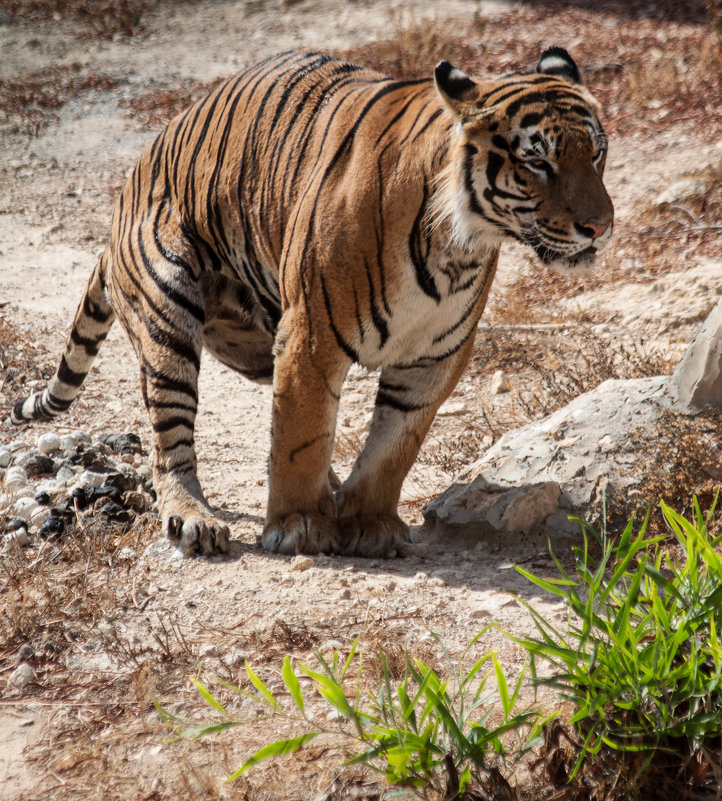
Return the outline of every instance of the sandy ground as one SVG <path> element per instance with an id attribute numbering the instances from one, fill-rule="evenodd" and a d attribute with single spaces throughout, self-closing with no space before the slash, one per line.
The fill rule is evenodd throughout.
<path id="1" fill-rule="evenodd" d="M 245 2 L 169 4 L 149 17 L 142 37 L 107 41 L 77 37 L 71 20 L 0 27 L 0 78 L 74 62 L 120 79 L 116 88 L 71 101 L 58 112 L 59 120 L 35 133 L 12 116 L 0 120 L 0 298 L 2 314 L 55 362 L 88 274 L 102 246 L 116 191 L 153 132 L 118 105 L 120 100 L 190 79 L 205 81 L 228 74 L 272 52 L 290 48 L 343 48 L 383 36 L 406 10 L 392 11 L 388 2 L 303 0 L 289 4 Z M 429 543 L 428 557 L 384 562 L 319 556 L 308 571 L 290 571 L 290 559 L 264 553 L 258 546 L 265 506 L 270 390 L 245 383 L 208 356 L 201 371 L 201 404 L 196 434 L 201 479 L 211 503 L 228 513 L 234 544 L 229 559 L 180 559 L 164 541 L 151 541 L 132 569 L 134 591 L 150 599 L 142 612 L 125 612 L 117 621 L 140 636 L 146 636 L 148 614 L 165 615 L 186 627 L 194 652 L 219 643 L 217 631 L 233 632 L 237 626 L 268 633 L 276 620 L 317 631 L 319 639 L 347 647 L 353 636 L 383 629 L 388 640 L 412 648 L 430 644 L 429 627 L 454 651 L 492 619 L 511 631 L 529 629 L 528 617 L 510 592 L 533 600 L 550 620 L 562 621 L 565 613 L 505 567 L 512 561 L 540 570 L 548 564 L 543 541 L 481 542 L 440 538 L 415 529 L 414 536 Z M 722 291 L 720 263 L 692 257 L 674 276 L 624 292 L 618 285 L 584 293 L 567 305 L 570 314 L 587 309 L 676 356 Z M 135 357 L 119 325 L 114 327 L 81 396 L 69 414 L 51 426 L 37 425 L 21 434 L 29 442 L 45 430 L 136 431 L 148 445 L 149 431 L 139 392 Z M 0 800 L 27 799 L 65 796 L 81 778 L 61 764 L 50 773 L 28 762 L 34 743 L 51 741 L 59 709 L 8 695 L 0 706 Z M 666 137 L 612 144 L 607 179 L 619 219 L 685 173 L 680 148 L 704 164 L 720 160 L 722 148 L 697 141 L 693 134 L 670 131 Z M 175 788 L 181 768 L 159 736 L 142 738 L 124 744 L 133 798 L 166 797 L 159 788 Z M 376 377 L 354 369 L 348 379 L 340 413 L 339 473 L 348 471 L 371 414 Z M 466 375 L 437 418 L 425 452 L 463 433 L 478 417 L 482 402 L 491 408 L 504 400 L 490 396 L 486 382 Z M 404 515 L 418 525 L 422 505 L 449 484 L 450 476 L 436 464 L 418 464 L 406 482 Z M 508 292 L 527 258 L 512 248 L 503 259 L 497 292 Z M 509 669 L 522 665 L 522 652 L 492 631 L 483 644 L 499 648 Z M 122 671 L 89 650 L 82 669 L 91 673 Z M 473 13 L 479 3 L 447 0 L 443 13 L 461 16 Z M 221 651 L 206 648 L 208 671 L 218 669 L 233 637 L 224 639 Z M 416 21 L 433 12 L 436 4 L 417 3 L 412 12 Z M 19 437 L 17 432 L 2 428 L 0 443 Z M 110 742 L 120 734 L 110 726 L 104 736 Z M 480 4 L 502 14 L 502 4 Z M 215 764 L 206 749 L 203 764 Z"/>

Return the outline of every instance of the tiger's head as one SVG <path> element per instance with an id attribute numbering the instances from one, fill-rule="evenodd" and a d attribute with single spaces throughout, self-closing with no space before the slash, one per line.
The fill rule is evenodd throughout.
<path id="1" fill-rule="evenodd" d="M 457 123 L 457 148 L 442 202 L 436 208 L 451 219 L 453 236 L 457 243 L 472 247 L 509 236 L 531 246 L 544 263 L 564 269 L 587 267 L 612 235 L 613 206 L 602 180 L 607 151 L 606 137 L 597 116 L 598 104 L 582 83 L 577 65 L 565 50 L 555 47 L 543 51 L 534 73 L 509 75 L 495 80 L 474 80 L 445 60 L 435 66 L 435 88 Z"/>

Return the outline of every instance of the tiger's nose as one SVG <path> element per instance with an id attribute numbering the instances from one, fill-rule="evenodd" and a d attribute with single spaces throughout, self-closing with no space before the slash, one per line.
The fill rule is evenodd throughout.
<path id="1" fill-rule="evenodd" d="M 613 220 L 610 219 L 599 222 L 598 220 L 588 220 L 577 226 L 579 231 L 585 235 L 593 239 L 597 239 L 603 235 L 609 228 Z"/>

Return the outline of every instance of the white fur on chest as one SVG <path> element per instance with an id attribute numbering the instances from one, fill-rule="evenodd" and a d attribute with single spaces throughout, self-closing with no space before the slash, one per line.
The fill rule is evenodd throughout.
<path id="1" fill-rule="evenodd" d="M 368 369 L 410 363 L 426 358 L 437 359 L 454 350 L 469 333 L 470 319 L 476 316 L 475 311 L 485 298 L 489 271 L 496 260 L 486 249 L 483 254 L 472 256 L 466 252 L 458 251 L 440 258 L 431 272 L 439 298 L 432 297 L 420 287 L 412 264 L 407 264 L 399 292 L 391 307 L 392 315 L 387 321 L 388 337 L 384 342 L 376 329 L 366 325 L 363 340 L 358 347 L 359 363 Z"/>

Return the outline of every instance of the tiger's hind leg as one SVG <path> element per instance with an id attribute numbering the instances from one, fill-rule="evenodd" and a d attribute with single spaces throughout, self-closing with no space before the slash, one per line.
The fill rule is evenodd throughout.
<path id="1" fill-rule="evenodd" d="M 200 553 L 207 555 L 229 552 L 229 527 L 215 516 L 203 494 L 197 475 L 197 460 L 194 442 L 194 428 L 198 402 L 198 381 L 205 315 L 200 289 L 191 264 L 168 259 L 155 247 L 153 234 L 144 237 L 139 233 L 126 241 L 138 244 L 140 254 L 118 247 L 108 285 L 108 290 L 119 318 L 129 336 L 140 362 L 141 389 L 151 423 L 154 451 L 153 474 L 163 532 L 187 554 Z"/>

